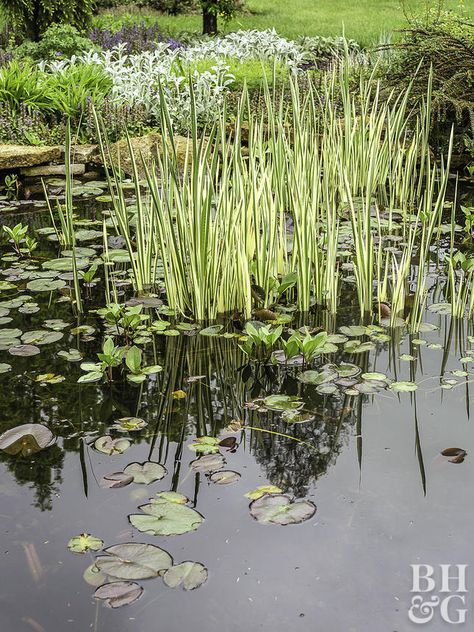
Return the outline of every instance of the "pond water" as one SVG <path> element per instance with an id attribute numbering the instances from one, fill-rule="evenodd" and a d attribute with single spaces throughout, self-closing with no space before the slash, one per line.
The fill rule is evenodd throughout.
<path id="1" fill-rule="evenodd" d="M 474 376 L 474 323 L 426 310 L 424 332 L 410 336 L 401 326 L 385 338 L 378 329 L 347 337 L 372 343 L 365 353 L 346 353 L 342 346 L 326 360 L 339 366 L 344 362 L 357 364 L 364 373 L 378 372 L 397 382 L 416 382 L 417 390 L 402 393 L 370 380 L 367 393 L 347 394 L 342 387 L 329 395 L 298 379 L 302 367 L 248 364 L 233 338 L 203 336 L 195 331 L 179 331 L 177 336 L 155 335 L 146 349 L 147 364 L 161 364 L 163 369 L 138 386 L 119 378 L 111 384 L 78 384 L 80 362 L 69 362 L 57 352 L 78 348 L 84 360 L 94 361 L 103 341 L 103 324 L 92 314 L 77 322 L 60 291 L 32 293 L 19 282 L 14 290 L 2 292 L 0 307 L 9 312 L 2 328 L 18 328 L 23 332 L 43 329 L 46 318 L 64 335 L 58 341 L 40 345 L 40 354 L 27 357 L 12 356 L 6 347 L 0 354 L 0 362 L 10 364 L 12 369 L 0 375 L 0 432 L 27 423 L 45 423 L 57 438 L 55 444 L 26 458 L 0 452 L 0 524 L 2 575 L 0 587 L 0 631 L 5 632 L 106 632 L 199 630 L 239 632 L 243 630 L 361 632 L 403 632 L 420 629 L 407 618 L 412 598 L 412 564 L 474 564 L 472 541 L 473 508 L 471 482 L 474 477 L 474 429 L 471 410 Z M 194 591 L 167 587 L 161 578 L 138 580 L 145 590 L 138 601 L 113 610 L 93 598 L 95 588 L 82 575 L 98 554 L 69 552 L 68 540 L 83 532 L 102 539 L 105 547 L 131 542 L 153 544 L 168 551 L 176 564 L 192 559 L 208 568 L 208 580 Z M 198 529 L 177 536 L 154 536 L 136 530 L 127 518 L 159 491 L 172 490 L 185 495 L 204 519 Z M 262 485 L 275 485 L 295 499 L 303 498 L 317 505 L 316 513 L 300 524 L 263 524 L 250 515 L 247 493 Z M 197 455 L 189 446 L 201 435 L 236 439 L 236 445 L 217 446 L 226 460 L 225 469 L 241 474 L 231 485 L 214 484 L 208 475 L 189 466 Z M 102 478 L 134 462 L 154 461 L 166 467 L 166 477 L 146 485 L 134 483 L 116 489 L 104 488 Z M 299 423 L 265 405 L 264 398 L 274 393 L 300 397 L 310 419 Z M 94 448 L 96 438 L 110 433 L 114 437 L 130 437 L 131 448 L 110 457 Z M 109 429 L 116 419 L 135 416 L 148 422 L 144 429 L 126 434 Z M 331 326 L 331 332 L 358 322 L 351 310 L 345 310 Z M 468 452 L 462 463 L 452 463 L 441 451 L 456 446 Z M 49 224 L 47 216 L 39 213 L 19 218 L 34 228 Z M 473 625 L 473 591 L 466 597 L 467 629 Z M 436 614 L 427 628 L 434 631 L 452 628 Z M 38 375 L 49 373 L 66 378 L 56 384 L 37 381 Z M 316 312 L 310 325 L 328 325 L 326 315 Z M 20 308 L 29 302 L 38 303 L 39 311 L 25 313 Z M 97 288 L 92 288 L 88 308 L 98 305 Z M 27 295 L 33 298 L 14 307 L 7 301 Z M 92 328 L 74 333 L 70 330 L 86 322 Z M 53 251 L 42 241 L 38 257 Z"/>

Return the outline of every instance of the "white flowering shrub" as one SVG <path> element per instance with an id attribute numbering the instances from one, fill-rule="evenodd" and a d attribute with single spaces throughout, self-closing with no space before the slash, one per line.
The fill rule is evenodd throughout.
<path id="1" fill-rule="evenodd" d="M 200 40 L 185 47 L 173 48 L 166 43 L 160 43 L 155 50 L 132 55 L 126 54 L 123 45 L 109 51 L 91 52 L 65 60 L 41 62 L 41 67 L 50 72 L 63 72 L 70 64 L 99 64 L 112 80 L 113 86 L 110 98 L 117 104 L 138 105 L 144 108 L 153 123 L 159 119 L 160 109 L 160 87 L 166 101 L 173 125 L 177 131 L 186 131 L 189 127 L 191 111 L 191 93 L 189 77 L 192 83 L 198 120 L 202 125 L 213 120 L 221 108 L 225 94 L 231 88 L 234 77 L 230 74 L 228 64 L 230 59 L 246 60 L 275 61 L 286 64 L 294 73 L 305 60 L 306 53 L 302 46 L 279 36 L 274 30 L 261 31 L 241 31 L 212 39 Z M 192 68 L 192 64 L 200 60 L 211 60 L 213 65 L 201 71 Z"/>

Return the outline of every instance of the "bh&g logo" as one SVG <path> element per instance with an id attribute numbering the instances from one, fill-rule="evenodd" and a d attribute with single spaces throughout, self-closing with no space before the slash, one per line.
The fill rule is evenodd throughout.
<path id="1" fill-rule="evenodd" d="M 408 612 L 409 619 L 416 624 L 428 624 L 435 616 L 437 609 L 439 609 L 439 616 L 444 622 L 455 625 L 465 623 L 467 610 L 466 606 L 466 577 L 468 565 L 464 564 L 441 564 L 435 568 L 431 565 L 419 564 L 411 564 L 413 579 L 411 592 L 416 594 L 412 597 L 411 606 Z"/>

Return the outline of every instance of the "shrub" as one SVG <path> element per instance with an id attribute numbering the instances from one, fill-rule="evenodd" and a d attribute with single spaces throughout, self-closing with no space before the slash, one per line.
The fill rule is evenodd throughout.
<path id="1" fill-rule="evenodd" d="M 126 24 L 116 31 L 109 29 L 104 29 L 94 28 L 89 35 L 90 40 L 105 50 L 111 50 L 120 45 L 124 46 L 124 50 L 129 54 L 155 50 L 157 43 L 164 39 L 158 26 L 154 25 L 149 26 L 142 22 L 141 24 Z"/>
<path id="2" fill-rule="evenodd" d="M 94 48 L 94 45 L 89 38 L 82 36 L 77 29 L 70 25 L 62 25 L 56 24 L 49 27 L 41 36 L 40 41 L 36 42 L 29 41 L 22 44 L 15 51 L 15 57 L 20 58 L 24 58 L 28 57 L 35 60 L 71 57 L 71 56 L 81 54 Z"/>
<path id="3" fill-rule="evenodd" d="M 92 17 L 95 0 L 0 0 L 0 9 L 3 9 L 18 38 L 25 36 L 37 42 L 40 35 L 53 24 L 68 24 L 82 30 L 86 29 Z"/>
<path id="4" fill-rule="evenodd" d="M 0 102 L 7 104 L 12 112 L 19 111 L 21 105 L 29 109 L 34 110 L 53 111 L 54 107 L 52 96 L 45 91 L 45 74 L 40 69 L 28 62 L 22 63 L 14 60 L 7 65 L 0 69 Z"/>

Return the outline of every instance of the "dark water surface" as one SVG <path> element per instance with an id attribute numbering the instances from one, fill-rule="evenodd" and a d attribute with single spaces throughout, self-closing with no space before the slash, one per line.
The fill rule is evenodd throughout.
<path id="1" fill-rule="evenodd" d="M 471 348 L 472 324 L 427 312 L 426 319 L 439 329 L 412 337 L 443 345 L 441 349 L 413 345 L 402 330 L 367 354 L 336 356 L 398 380 L 415 380 L 419 390 L 398 395 L 385 388 L 370 396 L 321 395 L 296 380 L 297 369 L 243 368 L 244 360 L 234 340 L 199 336 L 156 337 L 149 355 L 165 368 L 141 387 L 120 381 L 112 385 L 76 384 L 81 372 L 78 363 L 69 363 L 55 354 L 62 349 L 79 348 L 92 361 L 101 344 L 101 334 L 86 343 L 66 329 L 61 341 L 41 347 L 41 355 L 18 359 L 1 350 L 0 361 L 12 364 L 13 371 L 0 375 L 0 432 L 23 423 L 45 422 L 58 438 L 56 445 L 23 460 L 0 452 L 0 535 L 1 539 L 0 632 L 147 632 L 220 631 L 403 632 L 425 628 L 432 631 L 453 629 L 436 614 L 427 626 L 414 625 L 407 619 L 412 597 L 411 564 L 468 564 L 467 623 L 460 629 L 472 629 L 474 618 L 474 563 L 473 532 L 474 427 L 471 413 L 474 364 L 459 363 Z M 209 570 L 208 582 L 194 592 L 167 588 L 160 578 L 140 582 L 146 591 L 133 605 L 112 611 L 92 598 L 95 588 L 84 582 L 83 573 L 96 556 L 72 554 L 66 547 L 70 538 L 86 531 L 104 540 L 105 546 L 132 541 L 156 544 L 170 552 L 176 563 L 186 560 L 201 561 Z M 187 495 L 206 520 L 196 531 L 175 537 L 156 537 L 137 532 L 126 518 L 158 491 L 172 489 Z M 222 450 L 229 468 L 242 474 L 240 480 L 229 486 L 213 485 L 206 476 L 189 471 L 189 462 L 197 456 L 187 447 L 198 434 L 219 435 L 234 418 L 244 420 L 248 425 L 287 434 L 307 443 L 252 429 L 236 434 L 239 444 L 235 454 Z M 317 513 L 304 524 L 283 526 L 259 524 L 249 513 L 245 492 L 270 483 L 297 497 L 305 497 L 317 504 Z M 154 460 L 166 466 L 168 473 L 165 479 L 147 486 L 133 484 L 120 489 L 102 489 L 98 483 L 105 474 L 123 469 L 128 463 Z M 289 425 L 276 413 L 255 411 L 246 402 L 273 393 L 302 394 L 306 410 L 316 413 L 316 421 Z M 149 426 L 137 433 L 129 433 L 134 445 L 122 455 L 105 456 L 91 446 L 117 418 L 130 415 L 144 418 Z M 76 325 L 68 303 L 57 303 L 42 295 L 40 312 L 27 316 L 11 310 L 14 321 L 6 326 L 30 330 L 40 328 L 45 318 L 59 318 Z M 451 464 L 439 451 L 456 445 L 469 453 L 462 464 Z M 65 382 L 41 386 L 34 376 L 48 372 L 65 375 Z M 455 388 L 441 388 L 442 377 L 456 380 Z M 468 377 L 452 377 L 450 370 L 468 370 Z M 173 399 L 173 391 L 185 390 L 186 399 Z M 401 353 L 414 354 L 416 361 L 399 360 Z M 189 384 L 188 376 L 206 376 Z"/>

